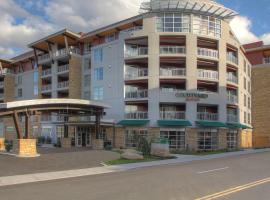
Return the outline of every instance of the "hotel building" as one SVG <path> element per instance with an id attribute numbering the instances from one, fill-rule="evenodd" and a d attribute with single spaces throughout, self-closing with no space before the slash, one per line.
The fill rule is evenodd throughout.
<path id="1" fill-rule="evenodd" d="M 270 94 L 270 79 L 269 81 L 270 73 L 270 45 L 264 45 L 262 41 L 245 45 L 243 46 L 246 50 L 246 55 L 252 65 L 252 101 L 253 131 L 253 141 L 254 147 L 260 148 L 265 147 L 270 147 L 270 134 L 269 115 L 270 109 L 267 105 L 267 102 L 269 102 Z"/>
<path id="2" fill-rule="evenodd" d="M 252 143 L 251 116 L 251 69 L 244 50 L 230 28 L 229 22 L 237 13 L 212 0 L 153 0 L 141 4 L 141 14 L 133 17 L 87 33 L 76 33 L 66 30 L 61 31 L 29 44 L 33 51 L 8 60 L 2 60 L 2 73 L 0 94 L 3 102 L 31 99 L 66 98 L 96 100 L 111 106 L 106 110 L 101 122 L 102 126 L 99 138 L 118 147 L 136 147 L 136 137 L 141 136 L 151 139 L 162 138 L 168 138 L 171 150 L 207 150 L 230 149 L 251 147 Z M 52 137 L 54 142 L 68 130 L 68 136 L 74 146 L 92 146 L 93 126 L 87 117 L 74 117 L 67 109 L 60 113 L 53 113 L 44 111 L 32 130 L 34 136 L 41 135 L 48 135 Z M 7 120 L 2 123 L 2 132 L 6 138 L 12 138 L 12 127 Z"/>

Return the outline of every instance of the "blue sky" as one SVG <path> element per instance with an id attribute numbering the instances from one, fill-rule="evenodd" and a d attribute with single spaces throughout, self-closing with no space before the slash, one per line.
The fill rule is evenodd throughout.
<path id="1" fill-rule="evenodd" d="M 142 0 L 0 0 L 0 11 L 1 15 L 0 22 L 0 57 L 11 57 L 21 52 L 30 50 L 26 48 L 28 44 L 46 35 L 60 30 L 64 28 L 79 32 L 88 32 L 98 27 L 106 25 L 138 14 L 139 7 Z M 247 43 L 262 40 L 266 43 L 270 43 L 270 0 L 218 0 L 218 2 L 236 11 L 241 15 L 231 22 L 231 26 L 236 35 L 242 43 Z"/>

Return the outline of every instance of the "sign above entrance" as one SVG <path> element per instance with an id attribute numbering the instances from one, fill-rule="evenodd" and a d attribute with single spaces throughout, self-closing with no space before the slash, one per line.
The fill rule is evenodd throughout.
<path id="1" fill-rule="evenodd" d="M 208 94 L 202 93 L 198 93 L 194 92 L 192 93 L 186 92 L 184 93 L 176 93 L 175 96 L 179 98 L 186 98 L 186 101 L 200 101 L 200 99 L 204 99 L 208 98 Z"/>

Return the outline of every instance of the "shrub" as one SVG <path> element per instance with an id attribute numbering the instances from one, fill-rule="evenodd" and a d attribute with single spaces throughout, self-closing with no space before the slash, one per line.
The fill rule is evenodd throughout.
<path id="1" fill-rule="evenodd" d="M 13 147 L 13 141 L 9 140 L 5 140 L 5 148 L 7 152 L 10 152 Z"/>
<path id="2" fill-rule="evenodd" d="M 51 137 L 47 137 L 46 140 L 46 144 L 51 144 L 52 142 L 52 141 Z"/>
<path id="3" fill-rule="evenodd" d="M 147 142 L 149 141 L 144 137 L 139 137 L 138 139 L 137 150 L 141 152 L 143 152 L 141 153 L 145 156 L 149 156 L 151 153 L 151 142 Z"/>
<path id="4" fill-rule="evenodd" d="M 39 136 L 37 142 L 38 140 L 38 144 L 44 144 L 46 139 L 44 136 Z"/>

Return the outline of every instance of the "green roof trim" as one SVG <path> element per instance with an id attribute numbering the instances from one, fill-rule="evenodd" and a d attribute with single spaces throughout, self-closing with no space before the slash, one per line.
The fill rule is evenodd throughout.
<path id="1" fill-rule="evenodd" d="M 195 122 L 200 126 L 205 127 L 222 128 L 227 128 L 227 125 L 225 123 L 212 121 L 199 121 Z"/>
<path id="2" fill-rule="evenodd" d="M 123 120 L 117 123 L 118 125 L 127 126 L 142 126 L 147 124 L 147 122 L 148 124 L 150 120 Z"/>
<path id="3" fill-rule="evenodd" d="M 192 125 L 189 121 L 183 120 L 158 120 L 157 122 L 159 126 L 179 126 L 183 127 L 192 126 Z"/>
<path id="4" fill-rule="evenodd" d="M 237 129 L 251 129 L 253 128 L 246 125 L 239 123 L 227 123 L 228 128 Z"/>

